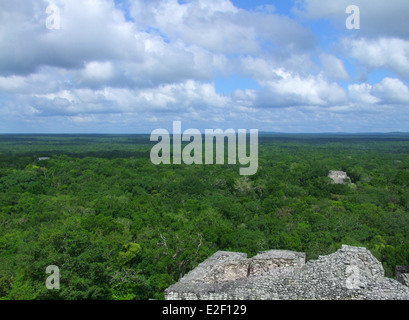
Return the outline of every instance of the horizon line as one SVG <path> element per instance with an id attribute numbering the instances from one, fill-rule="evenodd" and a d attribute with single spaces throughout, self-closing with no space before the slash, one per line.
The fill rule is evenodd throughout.
<path id="1" fill-rule="evenodd" d="M 406 131 L 399 131 L 377 132 L 329 132 L 285 132 L 263 131 L 259 131 L 259 134 L 266 134 L 289 135 L 322 135 L 326 134 L 339 135 L 377 135 L 400 134 L 409 134 L 409 131 L 405 132 Z M 77 132 L 79 133 L 0 133 L 0 135 L 150 135 L 153 133 L 94 133 L 83 133 Z M 173 131 L 168 133 L 173 134 Z M 206 133 L 201 133 L 204 134 Z"/>

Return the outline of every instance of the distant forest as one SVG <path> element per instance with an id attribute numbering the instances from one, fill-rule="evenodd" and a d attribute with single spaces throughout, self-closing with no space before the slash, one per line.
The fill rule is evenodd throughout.
<path id="1" fill-rule="evenodd" d="M 342 134 L 313 135 L 261 134 L 259 138 L 259 170 L 254 176 L 240 176 L 239 165 L 152 165 L 149 152 L 154 144 L 149 141 L 149 135 L 0 135 L 0 299 L 68 299 L 113 299 L 118 300 L 163 299 L 166 288 L 218 250 L 246 252 L 250 257 L 263 250 L 282 249 L 306 252 L 308 260 L 332 253 L 344 244 L 366 247 L 382 262 L 388 277 L 394 277 L 395 265 L 409 265 L 409 133 L 348 135 Z M 51 265 L 59 266 L 62 281 L 59 290 L 48 290 L 45 285 L 46 268 Z M 328 177 L 329 170 L 346 171 L 352 184 L 334 185 Z M 39 161 L 40 156 L 51 159 Z"/>

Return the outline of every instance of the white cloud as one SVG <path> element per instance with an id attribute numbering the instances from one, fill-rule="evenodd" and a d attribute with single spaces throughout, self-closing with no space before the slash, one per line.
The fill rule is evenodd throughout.
<path id="1" fill-rule="evenodd" d="M 111 62 L 89 62 L 85 67 L 82 73 L 84 78 L 88 80 L 95 81 L 107 81 L 111 79 L 114 74 L 114 70 L 112 65 Z"/>
<path id="2" fill-rule="evenodd" d="M 409 79 L 409 41 L 396 38 L 388 38 L 370 39 L 363 38 L 359 39 L 343 39 L 342 43 L 344 48 L 345 52 L 358 61 L 369 68 L 386 68 L 407 79 Z"/>
<path id="3" fill-rule="evenodd" d="M 61 30 L 49 30 L 45 27 L 47 0 L 2 0 L 0 5 L 0 117 L 4 125 L 0 130 L 20 128 L 34 132 L 37 122 L 38 130 L 68 128 L 72 130 L 98 130 L 144 128 L 145 133 L 153 122 L 156 127 L 176 119 L 193 122 L 198 128 L 205 123 L 213 122 L 223 127 L 250 127 L 271 130 L 303 131 L 302 126 L 313 124 L 316 130 L 338 129 L 339 122 L 351 130 L 363 120 L 377 122 L 375 118 L 367 117 L 367 113 L 388 119 L 400 128 L 407 118 L 404 113 L 409 103 L 407 86 L 404 81 L 409 79 L 409 40 L 405 40 L 405 31 L 390 35 L 394 28 L 388 23 L 382 36 L 373 37 L 369 31 L 361 31 L 360 37 L 340 38 L 334 40 L 342 46 L 323 45 L 316 40 L 323 35 L 312 33 L 308 18 L 301 23 L 266 6 L 253 11 L 240 9 L 227 0 L 150 0 L 136 0 L 127 2 L 130 6 L 129 17 L 114 0 L 54 0 L 61 10 Z M 360 70 L 370 71 L 382 68 L 396 74 L 372 86 L 368 83 L 349 84 L 347 91 L 336 81 L 352 81 L 345 67 L 346 59 Z M 340 1 L 326 1 L 305 0 L 304 17 L 337 19 Z M 366 0 L 356 0 L 369 12 L 362 16 L 362 28 L 372 28 L 375 22 L 382 26 Z M 218 77 L 233 80 L 233 94 L 220 94 Z M 381 17 L 406 8 L 404 3 L 391 0 L 399 9 L 381 6 L 385 12 L 377 12 Z M 256 89 L 247 87 L 248 80 L 259 85 Z M 236 89 L 234 79 L 246 79 Z M 338 19 L 345 21 L 344 7 Z"/>
<path id="4" fill-rule="evenodd" d="M 107 87 L 103 89 L 93 90 L 85 88 L 70 90 L 64 90 L 50 94 L 38 94 L 34 95 L 37 99 L 36 104 L 36 108 L 46 115 L 64 114 L 71 115 L 102 113 L 120 114 L 125 112 L 137 114 L 153 112 L 171 112 L 175 113 L 190 108 L 205 110 L 211 108 L 223 108 L 230 105 L 230 99 L 217 94 L 213 84 L 203 83 L 190 80 L 183 83 L 162 85 L 156 88 L 144 88 L 136 90 L 125 88 L 119 88 Z"/>
<path id="5" fill-rule="evenodd" d="M 384 79 L 379 83 L 375 84 L 372 89 L 372 93 L 380 99 L 385 103 L 409 104 L 409 90 L 407 86 L 403 82 L 398 79 L 390 78 L 388 77 Z"/>
<path id="6" fill-rule="evenodd" d="M 341 80 L 345 81 L 350 80 L 350 78 L 345 68 L 343 61 L 332 55 L 326 54 L 321 54 L 320 57 L 321 62 L 323 66 L 323 74 L 330 79 Z"/>
<path id="7" fill-rule="evenodd" d="M 364 104 L 368 105 L 372 105 L 377 103 L 380 101 L 378 98 L 371 94 L 372 87 L 370 84 L 364 83 L 362 84 L 353 84 L 348 86 L 348 90 L 350 98 L 355 102 Z"/>
<path id="8" fill-rule="evenodd" d="M 320 76 L 316 77 L 312 76 L 304 77 L 286 71 L 281 69 L 275 70 L 275 72 L 280 80 L 267 81 L 261 82 L 264 89 L 259 97 L 261 104 L 267 107 L 306 106 L 328 106 L 336 104 L 345 103 L 347 96 L 345 90 L 334 82 L 328 82 Z"/>
<path id="9" fill-rule="evenodd" d="M 409 21 L 407 18 L 409 10 L 409 1 L 405 0 L 391 0 L 387 1 L 383 0 L 333 0 L 329 1 L 315 0 L 299 0 L 297 4 L 295 11 L 302 15 L 311 19 L 322 19 L 320 18 L 331 19 L 340 28 L 345 29 L 345 21 L 348 16 L 345 12 L 348 5 L 355 5 L 359 7 L 361 19 L 361 28 L 359 31 L 359 35 L 368 35 L 400 37 L 409 38 Z"/>
<path id="10" fill-rule="evenodd" d="M 61 19 L 61 28 L 57 30 L 48 30 L 45 23 L 47 19 L 46 9 L 48 4 L 46 1 L 36 0 L 31 1 L 17 0 L 13 1 L 8 0 L 0 2 L 0 11 L 2 15 L 0 22 L 0 74 L 6 75 L 11 74 L 18 74 L 25 75 L 36 72 L 41 66 L 50 66 L 68 69 L 77 69 L 82 68 L 86 62 L 103 62 L 113 60 L 139 60 L 143 59 L 141 44 L 134 38 L 135 26 L 131 23 L 126 21 L 121 11 L 115 8 L 113 0 L 86 1 L 74 0 L 67 1 L 59 0 L 54 1 L 60 9 Z"/>
<path id="11" fill-rule="evenodd" d="M 176 0 L 156 1 L 139 0 L 132 3 L 132 15 L 138 25 L 142 28 L 153 27 L 157 28 L 171 40 L 180 39 L 188 44 L 202 47 L 216 53 L 259 53 L 265 41 L 269 41 L 275 45 L 287 46 L 294 49 L 311 48 L 315 42 L 313 34 L 293 20 L 287 17 L 274 14 L 268 14 L 261 12 L 249 12 L 234 7 L 229 0 L 199 0 L 180 3 Z"/>
<path id="12" fill-rule="evenodd" d="M 18 76 L 12 75 L 14 76 L 4 77 L 0 76 L 0 91 L 7 92 L 17 92 L 21 90 L 25 85 L 25 78 L 20 76 Z"/>
<path id="13" fill-rule="evenodd" d="M 409 89 L 400 79 L 385 77 L 381 82 L 371 85 L 366 83 L 349 85 L 348 89 L 349 95 L 352 101 L 366 105 L 389 105 L 393 104 L 408 105 L 409 103 Z"/>

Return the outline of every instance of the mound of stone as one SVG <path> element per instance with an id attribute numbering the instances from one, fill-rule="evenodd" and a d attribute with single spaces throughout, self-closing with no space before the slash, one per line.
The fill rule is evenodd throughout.
<path id="1" fill-rule="evenodd" d="M 409 288 L 395 280 L 384 277 L 384 270 L 381 263 L 365 248 L 344 246 L 335 253 L 325 256 L 321 256 L 316 260 L 305 263 L 305 253 L 276 250 L 261 252 L 255 257 L 248 259 L 245 253 L 217 252 L 189 273 L 178 282 L 165 290 L 165 299 L 170 300 L 352 300 L 409 300 Z"/>
<path id="2" fill-rule="evenodd" d="M 351 183 L 351 179 L 348 176 L 346 172 L 340 171 L 330 171 L 328 176 L 332 181 L 335 184 L 346 184 Z"/>

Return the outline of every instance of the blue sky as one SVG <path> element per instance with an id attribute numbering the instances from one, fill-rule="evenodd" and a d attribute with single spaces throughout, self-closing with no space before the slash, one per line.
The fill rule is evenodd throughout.
<path id="1" fill-rule="evenodd" d="M 149 133 L 158 128 L 171 128 L 174 120 L 182 121 L 182 128 L 258 129 L 264 131 L 302 133 L 331 132 L 409 132 L 409 2 L 405 0 L 355 0 L 354 4 L 359 8 L 360 30 L 349 30 L 346 26 L 348 0 L 286 0 L 268 1 L 248 0 L 36 0 L 2 0 L 0 6 L 0 133 Z"/>

